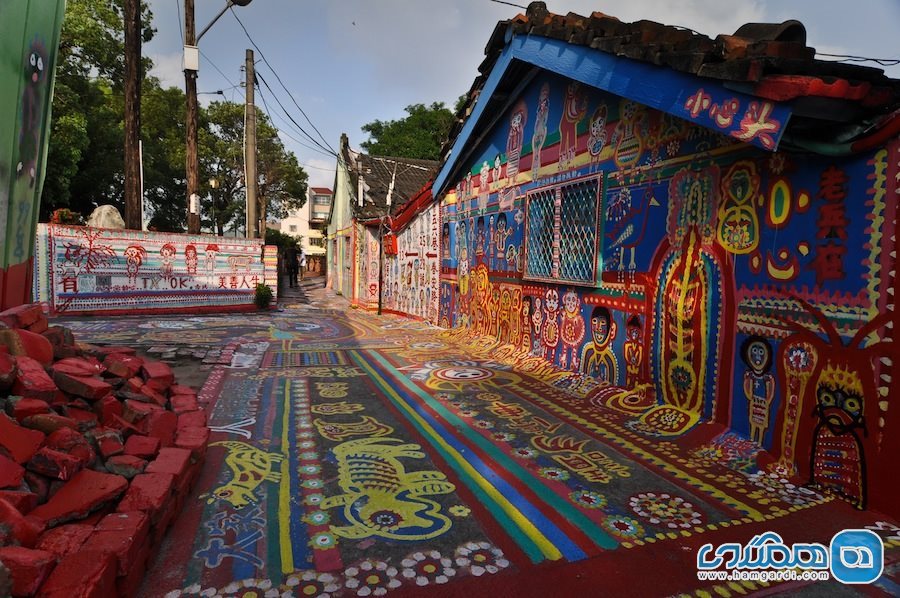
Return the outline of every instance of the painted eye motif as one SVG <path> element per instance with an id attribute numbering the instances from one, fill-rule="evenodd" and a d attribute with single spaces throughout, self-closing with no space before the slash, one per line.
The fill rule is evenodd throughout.
<path id="1" fill-rule="evenodd" d="M 30 57 L 30 62 L 31 66 L 35 66 L 36 64 L 36 60 L 37 58 L 35 54 L 31 54 Z"/>
<path id="2" fill-rule="evenodd" d="M 37 58 L 37 67 L 39 71 L 43 71 L 44 67 L 42 58 L 39 55 Z"/>
<path id="3" fill-rule="evenodd" d="M 844 410 L 851 413 L 858 413 L 861 407 L 859 399 L 853 397 L 849 397 L 844 400 L 843 406 Z"/>
<path id="4" fill-rule="evenodd" d="M 823 406 L 830 407 L 834 406 L 836 402 L 834 395 L 829 391 L 825 391 L 820 396 L 820 401 Z"/>

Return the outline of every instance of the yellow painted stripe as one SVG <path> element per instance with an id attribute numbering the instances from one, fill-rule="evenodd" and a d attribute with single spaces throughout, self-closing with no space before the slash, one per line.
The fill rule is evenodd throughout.
<path id="1" fill-rule="evenodd" d="M 290 485 L 293 478 L 290 466 L 289 426 L 290 422 L 289 414 L 292 407 L 291 382 L 288 378 L 285 382 L 283 401 L 281 448 L 284 457 L 281 463 L 281 480 L 279 484 L 279 505 L 278 509 L 279 525 L 279 535 L 281 558 L 281 567 L 284 574 L 293 573 L 295 569 L 293 558 L 292 544 L 290 536 Z"/>
<path id="2" fill-rule="evenodd" d="M 408 417 L 416 421 L 423 430 L 427 431 L 430 440 L 440 446 L 446 454 L 452 457 L 457 463 L 486 494 L 509 516 L 522 531 L 539 549 L 548 560 L 558 560 L 562 558 L 562 554 L 556 546 L 549 540 L 513 505 L 457 451 L 442 439 L 437 431 L 423 418 L 416 412 L 410 409 L 385 380 L 383 380 L 357 352 L 353 351 L 357 362 L 374 378 L 380 381 L 380 386 L 395 399 L 394 403 L 405 411 Z"/>

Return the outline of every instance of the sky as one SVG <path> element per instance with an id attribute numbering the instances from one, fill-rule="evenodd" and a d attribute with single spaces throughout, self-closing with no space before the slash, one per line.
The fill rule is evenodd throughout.
<path id="1" fill-rule="evenodd" d="M 451 109 L 458 97 L 469 90 L 484 56 L 484 47 L 498 21 L 510 18 L 525 10 L 489 0 L 254 0 L 249 6 L 232 8 L 292 96 L 331 147 L 337 148 L 341 133 L 346 133 L 354 149 L 367 138 L 360 128 L 370 121 L 403 118 L 406 105 L 442 101 Z M 851 3 L 839 0 L 547 0 L 548 10 L 558 14 L 600 11 L 628 22 L 643 19 L 687 27 L 714 38 L 718 33 L 731 33 L 746 22 L 779 22 L 798 18 L 807 28 L 807 44 L 824 53 L 895 59 L 900 59 L 897 25 L 900 21 L 900 0 L 864 0 Z M 198 85 L 199 92 L 223 91 L 226 99 L 243 102 L 242 71 L 246 49 L 252 47 L 233 14 L 226 13 L 205 35 L 199 45 L 202 52 Z M 156 64 L 152 73 L 166 85 L 184 87 L 181 61 L 183 0 L 148 0 L 154 15 L 155 38 L 142 49 Z M 256 103 L 264 109 L 263 98 L 287 148 L 293 151 L 309 176 L 310 186 L 333 187 L 335 158 L 297 142 L 304 139 L 281 110 L 261 81 Z M 269 68 L 256 53 L 257 70 L 278 96 L 289 114 L 324 145 Z M 197 33 L 225 6 L 225 0 L 196 0 Z M 888 75 L 900 79 L 900 66 L 886 68 Z M 199 99 L 204 103 L 223 97 L 204 93 Z M 524 0 L 512 0 L 525 7 Z"/>

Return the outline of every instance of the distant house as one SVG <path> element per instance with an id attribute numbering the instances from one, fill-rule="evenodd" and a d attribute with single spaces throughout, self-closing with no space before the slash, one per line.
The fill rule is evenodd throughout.
<path id="1" fill-rule="evenodd" d="M 289 216 L 280 222 L 281 232 L 289 235 L 302 237 L 301 247 L 307 258 L 306 272 L 318 273 L 324 272 L 325 248 L 325 223 L 330 213 L 333 193 L 331 189 L 323 187 L 310 187 L 308 191 L 307 200 L 304 206 L 298 210 L 292 211 Z"/>
<path id="2" fill-rule="evenodd" d="M 631 417 L 635 434 L 662 439 L 695 432 L 703 420 L 731 429 L 770 455 L 759 467 L 827 489 L 860 508 L 870 506 L 898 514 L 896 458 L 900 451 L 900 408 L 889 407 L 899 375 L 896 240 L 900 175 L 900 83 L 874 68 L 816 60 L 802 23 L 750 24 L 714 40 L 694 32 L 647 21 L 625 23 L 598 12 L 588 16 L 551 14 L 542 2 L 532 2 L 525 14 L 497 25 L 433 186 L 442 224 L 440 321 L 517 349 L 522 360 L 542 359 L 605 384 L 594 400 Z"/>
<path id="3" fill-rule="evenodd" d="M 341 139 L 334 198 L 327 228 L 328 285 L 357 305 L 372 309 L 378 308 L 380 299 L 384 310 L 437 321 L 439 215 L 435 204 L 433 216 L 426 224 L 421 217 L 411 229 L 407 226 L 413 214 L 413 208 L 431 202 L 430 185 L 438 166 L 436 161 L 374 156 L 351 150 L 345 134 Z M 389 245 L 383 255 L 380 250 L 380 241 L 386 235 Z"/>

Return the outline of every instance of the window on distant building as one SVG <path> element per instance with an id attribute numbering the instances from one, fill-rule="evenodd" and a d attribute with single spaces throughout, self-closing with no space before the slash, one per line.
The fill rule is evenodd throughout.
<path id="1" fill-rule="evenodd" d="M 325 212 L 314 212 L 313 215 L 313 219 L 318 219 L 322 220 L 327 219 L 329 213 Z"/>
<path id="2" fill-rule="evenodd" d="M 585 285 L 595 285 L 597 277 L 597 257 L 599 249 L 598 215 L 602 176 L 547 187 L 529 192 L 526 197 L 525 266 L 524 278 L 534 280 Z"/>
<path id="3" fill-rule="evenodd" d="M 330 205 L 330 197 L 328 196 L 316 195 L 318 196 L 314 196 L 314 201 L 312 202 L 316 205 L 323 205 L 327 206 Z"/>
<path id="4" fill-rule="evenodd" d="M 297 225 L 289 225 L 289 232 L 294 233 L 298 232 L 297 231 Z"/>

